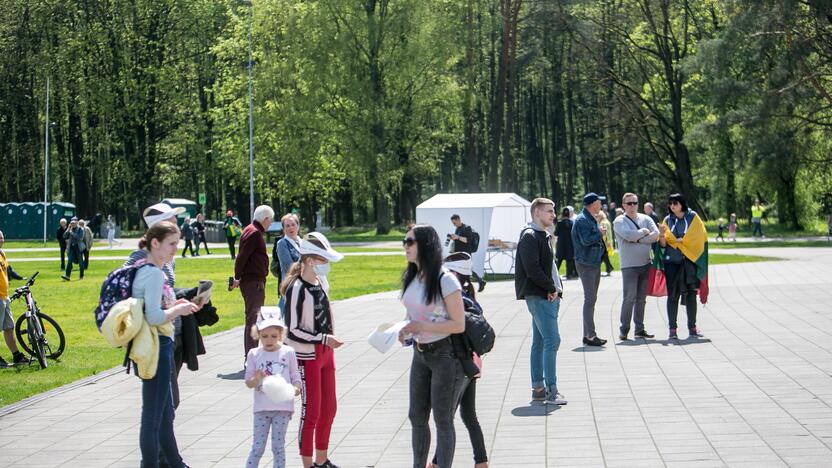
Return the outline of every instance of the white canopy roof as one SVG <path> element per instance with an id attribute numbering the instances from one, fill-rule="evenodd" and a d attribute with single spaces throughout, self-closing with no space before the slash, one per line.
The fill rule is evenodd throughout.
<path id="1" fill-rule="evenodd" d="M 478 193 L 474 194 L 438 194 L 425 201 L 417 206 L 417 210 L 420 208 L 426 209 L 445 208 L 481 208 L 517 206 L 530 207 L 531 203 L 518 195 L 513 193 Z"/>
<path id="2" fill-rule="evenodd" d="M 477 193 L 473 194 L 438 194 L 418 205 L 416 211 L 416 223 L 432 225 L 443 239 L 455 229 L 449 218 L 454 214 L 458 214 L 464 224 L 471 226 L 480 236 L 478 250 L 473 255 L 474 271 L 482 275 L 485 269 L 492 273 L 512 273 L 514 264 L 514 251 L 521 229 L 530 219 L 530 202 L 514 193 Z M 451 243 L 445 250 L 445 254 L 449 253 Z M 494 245 L 489 247 L 489 239 Z"/>

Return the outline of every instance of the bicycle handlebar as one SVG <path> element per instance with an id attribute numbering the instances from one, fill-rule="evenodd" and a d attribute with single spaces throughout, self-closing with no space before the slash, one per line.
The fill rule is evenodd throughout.
<path id="1" fill-rule="evenodd" d="M 23 294 L 34 284 L 35 280 L 39 273 L 40 272 L 35 272 L 29 279 L 24 286 L 15 289 L 14 293 L 9 299 L 13 301 L 19 298 Z"/>

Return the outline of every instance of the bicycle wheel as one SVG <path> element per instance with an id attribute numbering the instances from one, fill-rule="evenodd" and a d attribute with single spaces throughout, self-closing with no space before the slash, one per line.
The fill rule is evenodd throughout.
<path id="1" fill-rule="evenodd" d="M 54 319 L 47 315 L 39 312 L 38 315 L 40 319 L 40 328 L 43 340 L 42 345 L 45 357 L 52 359 L 57 359 L 63 352 L 65 348 L 65 337 L 61 328 Z"/>
<path id="2" fill-rule="evenodd" d="M 43 369 L 47 368 L 47 364 L 42 344 L 43 342 L 43 335 L 41 331 L 41 326 L 34 316 L 29 316 L 27 322 L 27 334 L 29 343 L 33 353 L 31 353 L 37 360 L 41 368 Z"/>
<path id="3" fill-rule="evenodd" d="M 65 348 L 65 337 L 62 330 L 55 320 L 43 313 L 39 313 L 41 333 L 43 337 L 42 346 L 45 357 L 52 359 L 57 359 L 63 352 Z M 16 322 L 15 332 L 19 343 L 26 353 L 34 356 L 35 354 L 28 342 L 28 329 L 26 315 L 21 315 Z"/>

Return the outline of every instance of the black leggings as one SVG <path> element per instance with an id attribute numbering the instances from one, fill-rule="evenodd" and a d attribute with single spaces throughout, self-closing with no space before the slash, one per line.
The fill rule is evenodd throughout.
<path id="1" fill-rule="evenodd" d="M 478 379 L 471 379 L 460 398 L 459 405 L 460 416 L 469 434 L 474 454 L 474 460 L 475 464 L 484 463 L 488 461 L 482 430 L 477 417 L 476 410 L 476 383 Z M 432 464 L 438 464 L 435 454 Z"/>
<path id="2" fill-rule="evenodd" d="M 236 237 L 227 237 L 228 247 L 229 245 L 229 251 L 232 259 L 236 258 L 235 246 L 236 248 Z"/>
<path id="3" fill-rule="evenodd" d="M 685 306 L 687 314 L 687 324 L 688 330 L 692 330 L 696 328 L 697 305 L 697 290 L 698 284 L 695 283 L 695 276 L 691 279 L 691 272 L 695 273 L 696 266 L 686 259 L 681 264 L 669 262 L 665 263 L 665 271 L 667 288 L 668 292 L 667 301 L 668 324 L 670 329 L 677 329 L 677 318 L 680 299 Z"/>
<path id="4" fill-rule="evenodd" d="M 603 252 L 602 261 L 605 265 L 606 269 L 606 271 L 608 274 L 612 271 L 614 270 L 614 269 L 609 258 L 608 252 L 606 248 L 604 248 Z"/>

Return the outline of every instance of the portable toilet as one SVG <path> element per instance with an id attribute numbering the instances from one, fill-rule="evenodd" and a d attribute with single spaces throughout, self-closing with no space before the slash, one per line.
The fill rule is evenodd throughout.
<path id="1" fill-rule="evenodd" d="M 177 223 L 181 226 L 185 218 L 188 217 L 193 220 L 196 216 L 197 212 L 197 206 L 196 202 L 187 199 L 171 198 L 166 198 L 160 202 L 165 203 L 174 208 L 180 207 L 185 208 L 184 212 L 177 216 Z"/>
<path id="2" fill-rule="evenodd" d="M 60 223 L 60 219 L 65 218 L 68 224 L 70 220 L 74 215 L 75 217 L 76 209 L 75 204 L 64 202 L 49 202 L 48 225 L 47 230 L 48 238 L 54 238 Z"/>
<path id="3" fill-rule="evenodd" d="M 8 223 L 11 221 L 7 213 L 7 203 L 0 203 L 0 231 L 7 232 L 8 230 Z"/>
<path id="4" fill-rule="evenodd" d="M 12 202 L 10 203 L 6 203 L 4 209 L 4 223 L 2 229 L 6 239 L 22 239 L 20 224 L 20 203 Z"/>
<path id="5" fill-rule="evenodd" d="M 20 221 L 19 228 L 20 238 L 25 239 L 36 239 L 42 236 L 42 217 L 39 221 L 37 215 L 36 203 L 32 202 L 22 202 L 20 205 Z"/>

